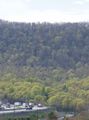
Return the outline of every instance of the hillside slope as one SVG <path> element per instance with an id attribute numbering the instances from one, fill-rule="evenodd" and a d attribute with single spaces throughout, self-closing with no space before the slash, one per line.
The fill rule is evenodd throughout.
<path id="1" fill-rule="evenodd" d="M 43 24 L 37 23 L 38 24 L 32 23 L 12 23 L 0 20 L 0 71 L 2 71 L 6 70 L 7 65 L 8 66 L 11 68 L 19 69 L 20 67 L 22 70 L 22 67 L 29 68 L 41 68 L 50 69 L 48 68 L 56 69 L 61 68 L 67 70 L 73 69 L 73 70 L 77 68 L 81 68 L 81 72 L 82 70 L 81 66 L 82 67 L 87 69 L 82 73 L 86 72 L 84 73 L 88 74 L 89 72 L 88 73 L 89 69 L 89 23 L 73 23 L 59 24 L 41 23 Z"/>

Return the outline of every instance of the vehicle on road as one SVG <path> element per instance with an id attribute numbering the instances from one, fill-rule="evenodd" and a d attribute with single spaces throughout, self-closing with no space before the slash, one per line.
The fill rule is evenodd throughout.
<path id="1" fill-rule="evenodd" d="M 39 107 L 43 107 L 44 106 L 40 103 L 36 105 Z"/>

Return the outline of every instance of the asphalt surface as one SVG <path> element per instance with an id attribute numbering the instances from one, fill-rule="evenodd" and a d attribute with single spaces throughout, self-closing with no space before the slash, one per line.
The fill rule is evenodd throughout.
<path id="1" fill-rule="evenodd" d="M 22 108 L 20 109 L 21 108 L 17 109 L 11 109 L 13 110 L 10 109 L 6 110 L 2 110 L 0 111 L 0 115 L 5 114 L 14 113 L 27 112 L 25 111 L 30 112 L 34 111 L 45 110 L 49 108 L 47 107 L 39 107 L 35 106 L 31 109 Z"/>

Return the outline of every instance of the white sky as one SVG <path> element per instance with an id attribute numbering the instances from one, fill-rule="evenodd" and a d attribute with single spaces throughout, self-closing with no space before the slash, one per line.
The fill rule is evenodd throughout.
<path id="1" fill-rule="evenodd" d="M 10 21 L 27 22 L 59 22 L 89 22 L 89 0 L 0 0 L 0 19 L 8 20 Z"/>

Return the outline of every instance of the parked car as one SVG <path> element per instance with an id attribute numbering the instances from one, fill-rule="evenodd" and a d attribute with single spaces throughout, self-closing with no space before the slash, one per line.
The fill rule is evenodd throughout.
<path id="1" fill-rule="evenodd" d="M 28 109 L 32 109 L 33 107 L 31 104 L 30 106 L 28 102 L 28 105 L 26 107 L 27 111 Z"/>
<path id="2" fill-rule="evenodd" d="M 27 105 L 26 110 L 30 110 L 34 107 L 31 106 L 28 106 Z"/>
<path id="3" fill-rule="evenodd" d="M 17 106 L 21 106 L 21 102 L 15 102 L 14 105 Z"/>
<path id="4" fill-rule="evenodd" d="M 33 104 L 31 103 L 23 103 L 22 106 L 27 109 L 32 109 L 33 108 Z"/>
<path id="5" fill-rule="evenodd" d="M 30 101 L 29 106 L 34 107 L 34 103 L 31 103 Z"/>
<path id="6" fill-rule="evenodd" d="M 36 106 L 41 107 L 42 107 L 44 106 L 40 103 Z"/>

